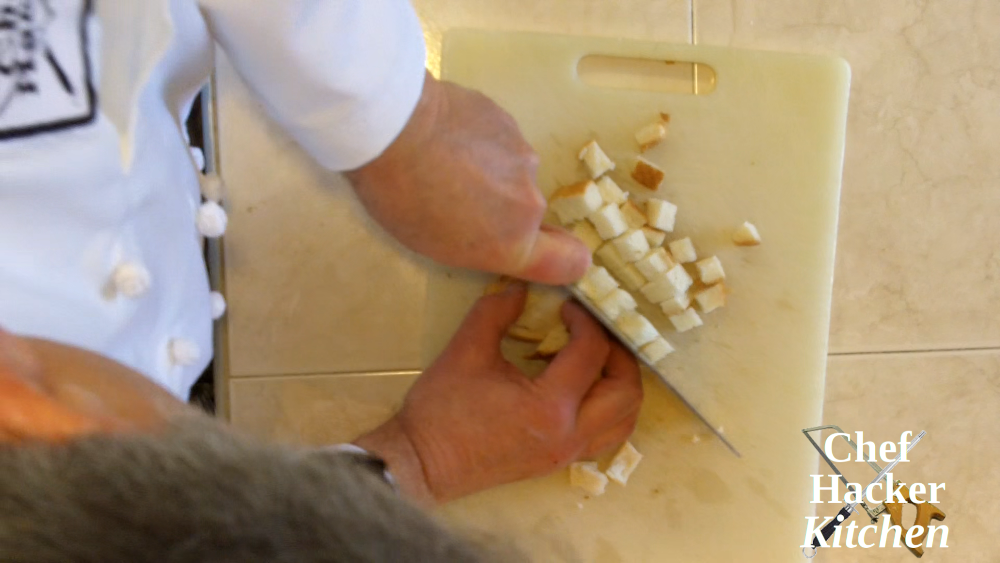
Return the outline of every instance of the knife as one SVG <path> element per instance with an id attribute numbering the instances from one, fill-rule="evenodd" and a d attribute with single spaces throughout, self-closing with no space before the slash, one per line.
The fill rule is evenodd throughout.
<path id="1" fill-rule="evenodd" d="M 731 452 L 739 458 L 741 454 L 726 438 L 719 429 L 721 428 L 710 421 L 691 404 L 669 381 L 660 369 L 645 360 L 638 349 L 618 328 L 614 322 L 601 311 L 585 296 L 581 290 L 569 284 L 566 288 L 584 308 L 588 310 L 596 319 L 630 351 L 635 355 L 637 359 L 661 380 L 698 419 L 702 421 Z"/>

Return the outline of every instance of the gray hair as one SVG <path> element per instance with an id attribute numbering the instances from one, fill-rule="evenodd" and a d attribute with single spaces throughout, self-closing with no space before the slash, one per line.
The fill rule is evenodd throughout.
<path id="1" fill-rule="evenodd" d="M 445 530 L 439 523 L 398 497 L 387 485 L 348 456 L 261 445 L 228 432 L 212 420 L 198 416 L 175 422 L 166 432 L 153 436 L 92 437 L 61 445 L 0 446 L 0 561 L 22 563 L 78 562 L 85 563 L 211 563 L 428 562 L 465 562 L 498 561 L 501 556 Z M 502 558 L 515 557 L 509 550 Z"/>

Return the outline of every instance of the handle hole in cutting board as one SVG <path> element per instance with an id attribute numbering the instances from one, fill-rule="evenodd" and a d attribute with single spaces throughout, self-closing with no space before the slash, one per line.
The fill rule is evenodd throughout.
<path id="1" fill-rule="evenodd" d="M 577 74 L 581 81 L 590 86 L 608 88 L 653 91 L 668 93 L 707 95 L 713 92 L 716 86 L 716 74 L 713 68 L 703 63 L 598 55 L 588 55 L 581 58 L 577 66 Z"/>

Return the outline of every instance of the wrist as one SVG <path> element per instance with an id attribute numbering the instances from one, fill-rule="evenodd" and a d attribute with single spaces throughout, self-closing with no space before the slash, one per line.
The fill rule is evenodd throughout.
<path id="1" fill-rule="evenodd" d="M 428 484 L 422 460 L 399 420 L 394 417 L 376 429 L 354 440 L 353 444 L 382 458 L 385 462 L 400 491 L 406 496 L 420 505 L 430 506 L 435 504 L 436 500 Z"/>

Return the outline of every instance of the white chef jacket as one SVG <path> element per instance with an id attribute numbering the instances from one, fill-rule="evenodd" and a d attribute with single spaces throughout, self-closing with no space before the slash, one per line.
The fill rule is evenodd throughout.
<path id="1" fill-rule="evenodd" d="M 380 154 L 401 131 L 418 101 L 423 84 L 425 54 L 421 28 L 411 6 L 403 0 L 0 0 L 0 326 L 14 333 L 45 338 L 95 351 L 132 367 L 183 399 L 212 356 L 211 298 L 195 215 L 202 202 L 199 187 L 203 179 L 184 140 L 183 123 L 195 96 L 211 72 L 215 39 L 270 113 L 318 162 L 335 171 L 356 168 Z M 132 297 L 115 285 L 115 272 L 125 263 L 148 271 L 149 288 Z"/>

